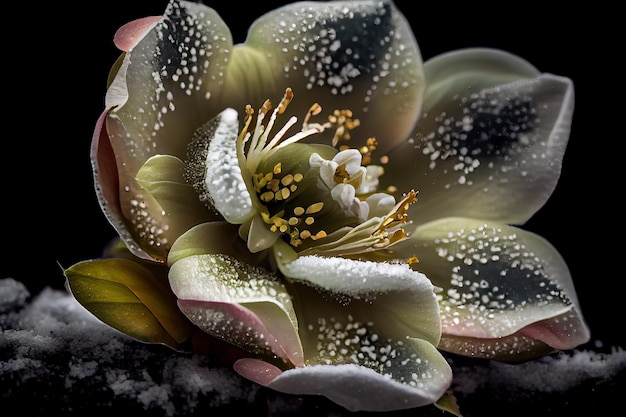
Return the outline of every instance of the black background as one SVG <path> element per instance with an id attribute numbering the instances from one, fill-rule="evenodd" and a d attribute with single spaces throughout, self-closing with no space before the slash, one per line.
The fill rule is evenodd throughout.
<path id="1" fill-rule="evenodd" d="M 5 19 L 14 20 L 14 29 L 4 28 L 3 59 L 5 87 L 10 93 L 5 109 L 2 160 L 2 219 L 4 228 L 1 277 L 23 281 L 34 295 L 44 287 L 63 288 L 64 278 L 61 269 L 81 260 L 98 257 L 103 246 L 115 234 L 101 213 L 94 194 L 89 157 L 90 142 L 96 120 L 103 108 L 107 73 L 119 54 L 112 41 L 116 29 L 132 19 L 163 13 L 168 0 L 108 1 L 68 4 L 23 5 L 5 15 Z M 575 85 L 576 105 L 569 145 L 565 155 L 561 179 L 551 199 L 524 227 L 545 237 L 559 250 L 570 267 L 584 314 L 592 331 L 591 349 L 607 349 L 616 343 L 624 347 L 623 269 L 623 209 L 620 202 L 624 176 L 619 170 L 624 138 L 617 113 L 620 103 L 611 98 L 624 90 L 611 70 L 618 65 L 617 40 L 612 33 L 610 10 L 552 10 L 545 4 L 535 7 L 510 3 L 502 9 L 467 3 L 453 6 L 445 2 L 421 4 L 405 0 L 397 0 L 397 4 L 411 22 L 424 59 L 458 48 L 477 46 L 501 48 L 524 57 L 542 71 L 570 77 Z M 247 3 L 204 0 L 205 4 L 216 9 L 231 28 L 236 43 L 244 41 L 247 28 L 260 14 L 288 2 L 270 1 Z"/>

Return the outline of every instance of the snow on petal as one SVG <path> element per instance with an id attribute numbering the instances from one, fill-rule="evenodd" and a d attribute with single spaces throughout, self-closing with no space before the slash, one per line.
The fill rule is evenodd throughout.
<path id="1" fill-rule="evenodd" d="M 398 254 L 414 254 L 420 261 L 419 268 L 437 286 L 442 288 L 440 304 L 443 332 L 441 348 L 472 356 L 495 358 L 510 358 L 514 360 L 536 341 L 556 349 L 571 349 L 589 340 L 590 334 L 582 316 L 571 276 L 565 263 L 554 247 L 543 238 L 515 227 L 479 220 L 460 218 L 444 218 L 418 227 L 410 238 L 394 247 Z M 545 349 L 537 348 L 539 354 L 546 354 Z"/>
<path id="2" fill-rule="evenodd" d="M 281 271 L 291 280 L 316 288 L 310 293 L 300 286 L 294 287 L 292 291 L 299 291 L 310 307 L 300 313 L 301 328 L 318 329 L 325 326 L 320 321 L 326 322 L 330 320 L 347 320 L 345 316 L 355 317 L 364 322 L 373 322 L 373 330 L 391 335 L 395 338 L 414 337 L 427 340 L 434 344 L 438 344 L 441 333 L 439 311 L 434 287 L 425 275 L 412 270 L 407 264 L 399 264 L 354 260 L 337 257 L 301 256 L 290 262 L 283 262 L 279 252 L 277 257 Z M 317 300 L 319 291 L 326 294 L 323 298 L 331 298 L 328 302 Z M 312 336 L 313 340 L 317 339 L 317 334 Z"/>
<path id="3" fill-rule="evenodd" d="M 409 23 L 392 1 L 366 0 L 368 1 L 294 2 L 273 10 L 257 19 L 250 28 L 245 44 L 236 46 L 233 51 L 225 86 L 228 96 L 236 100 L 245 95 L 251 103 L 259 103 L 288 87 L 310 99 L 289 105 L 294 114 L 306 114 L 311 102 L 317 102 L 328 111 L 336 109 L 350 109 L 361 121 L 361 128 L 352 134 L 353 140 L 363 144 L 370 135 L 378 138 L 381 151 L 406 138 L 419 114 L 424 86 L 421 55 Z M 248 91 L 241 91 L 242 84 L 255 86 Z M 325 133 L 329 143 L 332 136 Z"/>
<path id="4" fill-rule="evenodd" d="M 187 154 L 188 159 L 185 172 L 188 180 L 199 194 L 200 200 L 206 203 L 210 209 L 216 209 L 229 223 L 240 224 L 252 216 L 254 212 L 250 195 L 245 184 L 239 164 L 236 147 L 236 143 L 239 132 L 239 126 L 238 113 L 234 109 L 228 108 L 198 129 L 190 142 Z"/>
<path id="5" fill-rule="evenodd" d="M 276 368 L 252 359 L 242 359 L 235 363 L 235 370 L 245 377 L 278 391 L 297 395 L 306 394 L 322 395 L 351 411 L 389 411 L 407 409 L 432 404 L 444 394 L 452 379 L 452 372 L 447 362 L 432 345 L 422 340 L 408 339 L 402 341 L 386 342 L 379 347 L 374 346 L 362 352 L 364 359 L 362 364 L 313 365 L 287 370 L 281 373 Z M 379 363 L 370 357 L 387 358 Z"/>
<path id="6" fill-rule="evenodd" d="M 513 224 L 523 224 L 544 204 L 552 193 L 560 176 L 562 161 L 568 140 L 574 103 L 573 83 L 570 79 L 546 73 L 542 75 L 528 63 L 520 58 L 502 51 L 486 49 L 468 49 L 449 53 L 427 62 L 425 68 L 427 83 L 422 116 L 409 140 L 389 154 L 390 163 L 385 166 L 386 175 L 381 179 L 401 189 L 416 188 L 420 193 L 420 204 L 412 207 L 411 218 L 418 224 L 445 216 L 465 216 Z"/>
<path id="7" fill-rule="evenodd" d="M 92 158 L 98 196 L 103 211 L 136 256 L 165 260 L 171 239 L 161 236 L 161 232 L 170 228 L 161 206 L 138 185 L 135 178 L 138 170 L 152 156 L 162 154 L 183 158 L 189 141 L 195 129 L 224 108 L 218 101 L 221 82 L 232 46 L 232 40 L 228 28 L 214 10 L 199 4 L 171 0 L 166 9 L 164 16 L 133 45 L 114 66 L 105 104 L 108 111 L 99 134 L 92 139 Z M 101 174 L 113 172 L 117 168 L 116 183 L 104 184 L 113 176 Z M 112 196 L 113 186 L 118 187 L 117 196 Z"/>

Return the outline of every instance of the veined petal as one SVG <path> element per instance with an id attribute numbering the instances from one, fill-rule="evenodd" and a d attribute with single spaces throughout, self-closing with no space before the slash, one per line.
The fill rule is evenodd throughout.
<path id="1" fill-rule="evenodd" d="M 228 71 L 225 95 L 237 102 L 263 103 L 267 97 L 273 97 L 275 92 L 290 87 L 298 94 L 306 95 L 310 99 L 291 104 L 289 109 L 296 115 L 305 114 L 313 101 L 317 102 L 328 111 L 336 109 L 351 109 L 363 126 L 352 134 L 354 140 L 363 143 L 370 136 L 377 137 L 380 151 L 390 148 L 395 141 L 407 138 L 419 113 L 424 85 L 421 54 L 408 22 L 391 1 L 371 1 L 295 2 L 276 9 L 257 19 L 250 29 L 245 44 L 235 46 Z"/>
<path id="2" fill-rule="evenodd" d="M 543 355 L 554 349 L 571 349 L 589 340 L 590 334 L 582 316 L 571 276 L 565 263 L 554 247 L 541 237 L 515 227 L 479 220 L 460 218 L 446 218 L 419 226 L 410 238 L 394 247 L 399 256 L 415 255 L 419 259 L 418 268 L 430 278 L 435 286 L 443 288 L 440 301 L 443 333 L 439 348 L 470 356 L 516 361 Z"/>
<path id="3" fill-rule="evenodd" d="M 442 217 L 453 216 L 472 217 L 512 224 L 523 224 L 542 206 L 554 190 L 561 171 L 562 160 L 568 140 L 574 103 L 573 85 L 570 79 L 550 74 L 541 74 L 525 60 L 502 51 L 487 49 L 468 49 L 445 54 L 427 62 L 424 67 L 427 83 L 422 116 L 410 139 L 389 154 L 390 162 L 385 168 L 386 174 L 380 179 L 396 186 L 401 190 L 414 188 L 419 191 L 420 199 L 410 212 L 410 217 L 418 224 Z"/>
<path id="4" fill-rule="evenodd" d="M 185 257 L 173 263 L 170 268 L 169 275 L 170 284 L 178 299 L 179 309 L 201 330 L 239 346 L 256 354 L 270 357 L 274 355 L 297 366 L 303 363 L 302 349 L 298 334 L 298 325 L 289 294 L 278 278 L 264 269 L 246 264 L 231 256 L 219 254 L 203 254 Z"/>
<path id="5" fill-rule="evenodd" d="M 433 404 L 444 394 L 452 379 L 452 373 L 449 365 L 433 345 L 423 340 L 407 338 L 401 341 L 386 341 L 381 346 L 371 345 L 360 352 L 359 364 L 353 363 L 326 365 L 314 365 L 282 371 L 271 364 L 255 359 L 244 358 L 235 363 L 235 370 L 243 376 L 260 384 L 281 392 L 299 395 L 322 395 L 351 411 L 389 411 L 406 409 Z"/>

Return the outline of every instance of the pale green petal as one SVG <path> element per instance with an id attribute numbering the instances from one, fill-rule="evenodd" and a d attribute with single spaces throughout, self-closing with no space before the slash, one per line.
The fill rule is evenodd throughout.
<path id="1" fill-rule="evenodd" d="M 427 83 L 422 116 L 410 139 L 393 151 L 381 182 L 395 185 L 402 191 L 419 190 L 418 203 L 411 207 L 410 217 L 418 224 L 446 216 L 472 217 L 512 224 L 523 224 L 544 204 L 553 191 L 560 175 L 563 157 L 568 140 L 574 103 L 573 85 L 570 79 L 550 74 L 539 74 L 535 68 L 520 58 L 502 51 L 487 49 L 470 49 L 447 53 L 428 62 L 424 65 Z"/>
<path id="2" fill-rule="evenodd" d="M 272 99 L 289 87 L 293 89 L 296 98 L 289 108 L 289 113 L 301 119 L 315 101 L 323 107 L 322 116 L 336 109 L 350 109 L 362 125 L 351 133 L 353 143 L 360 145 L 370 136 L 377 137 L 380 150 L 388 149 L 396 142 L 407 137 L 419 113 L 424 85 L 421 54 L 408 22 L 391 1 L 369 1 L 295 2 L 274 10 L 256 20 L 250 29 L 245 44 L 236 46 L 228 70 L 226 89 L 226 96 L 236 102 L 247 101 L 255 107 L 267 99 Z"/>
<path id="3" fill-rule="evenodd" d="M 432 329 L 439 327 L 439 318 L 431 312 L 438 311 L 431 287 L 429 293 L 420 298 L 414 294 L 420 290 L 407 290 L 404 285 L 397 285 L 412 295 L 407 296 L 399 292 L 378 295 L 372 294 L 367 298 L 328 291 L 297 279 L 290 286 L 299 322 L 306 366 L 283 371 L 268 363 L 252 359 L 245 359 L 235 363 L 235 369 L 245 377 L 279 391 L 295 394 L 314 394 L 323 395 L 351 410 L 383 411 L 415 407 L 434 403 L 448 387 L 452 379 L 451 368 L 435 346 L 437 338 L 433 338 Z M 368 293 L 373 287 L 366 285 L 361 294 Z M 431 340 L 420 339 L 424 336 Z"/>
<path id="4" fill-rule="evenodd" d="M 400 243 L 395 247 L 399 256 L 415 255 L 419 259 L 416 268 L 427 275 L 435 286 L 443 288 L 440 301 L 443 332 L 441 348 L 472 356 L 511 360 L 535 353 L 539 356 L 546 353 L 546 349 L 571 349 L 589 340 L 589 331 L 582 316 L 571 276 L 566 264 L 554 247 L 541 237 L 518 228 L 485 221 L 460 218 L 448 218 L 421 225 L 408 240 Z"/>
<path id="5" fill-rule="evenodd" d="M 179 307 L 192 323 L 204 331 L 248 350 L 258 355 L 276 356 L 297 366 L 303 363 L 302 349 L 298 334 L 298 324 L 289 294 L 277 276 L 264 269 L 246 264 L 231 256 L 219 254 L 204 254 L 185 257 L 173 263 L 170 268 L 169 279 L 172 289 L 178 298 Z"/>
<path id="6" fill-rule="evenodd" d="M 441 335 L 439 309 L 433 285 L 424 275 L 410 269 L 407 264 L 361 261 L 342 258 L 327 258 L 316 256 L 302 256 L 293 260 L 286 247 L 282 247 L 275 252 L 281 272 L 291 280 L 315 288 L 309 292 L 304 289 L 299 289 L 302 311 L 298 315 L 302 329 L 311 323 L 315 329 L 320 325 L 320 318 L 328 319 L 332 317 L 344 319 L 349 315 L 365 323 L 369 323 L 375 330 L 392 338 L 400 340 L 404 337 L 412 337 L 424 339 L 436 345 Z M 312 344 L 316 343 L 317 333 L 309 340 Z M 317 298 L 330 299 L 326 302 Z"/>
<path id="7" fill-rule="evenodd" d="M 217 220 L 221 218 L 217 213 L 208 210 L 200 201 L 196 193 L 183 177 L 184 163 L 176 157 L 168 155 L 157 155 L 149 159 L 137 172 L 137 184 L 141 187 L 146 200 L 151 196 L 156 202 L 160 208 L 160 223 L 166 226 L 160 233 L 163 249 L 162 253 L 166 254 L 170 246 L 179 236 L 192 227 L 204 222 Z M 138 212 L 141 207 L 137 207 Z"/>
<path id="8" fill-rule="evenodd" d="M 222 221 L 216 221 L 198 225 L 192 228 L 178 238 L 172 246 L 168 254 L 168 264 L 172 264 L 183 258 L 195 255 L 210 254 L 224 254 L 235 258 L 250 265 L 268 267 L 268 252 L 251 253 L 247 250 L 246 243 L 238 235 L 238 226 Z"/>

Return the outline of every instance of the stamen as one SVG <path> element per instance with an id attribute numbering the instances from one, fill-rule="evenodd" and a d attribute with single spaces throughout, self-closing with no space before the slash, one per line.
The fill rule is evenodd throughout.
<path id="1" fill-rule="evenodd" d="M 318 202 L 309 206 L 306 210 L 306 214 L 313 214 L 317 213 L 321 211 L 324 205 L 324 203 L 322 202 Z"/>

